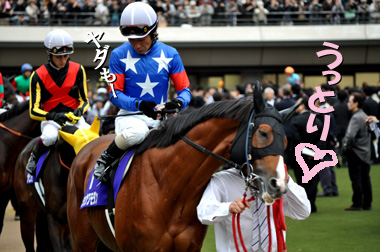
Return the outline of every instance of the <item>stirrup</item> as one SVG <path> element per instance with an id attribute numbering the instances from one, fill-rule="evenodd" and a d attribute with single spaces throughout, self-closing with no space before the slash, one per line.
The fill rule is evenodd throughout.
<path id="1" fill-rule="evenodd" d="M 36 168 L 37 164 L 36 159 L 37 159 L 35 155 L 32 152 L 31 155 L 29 158 L 28 162 L 25 169 L 26 169 L 26 170 L 29 174 L 33 176 L 34 175 L 35 175 Z M 34 157 L 32 157 L 33 154 Z M 31 164 L 35 163 L 34 164 L 34 165 Z"/>
<path id="2" fill-rule="evenodd" d="M 111 167 L 112 166 L 109 166 L 106 168 L 105 169 L 99 177 L 96 177 L 96 180 L 97 178 L 100 182 L 101 183 L 107 185 L 109 184 L 110 179 L 110 175 L 108 173 Z"/>

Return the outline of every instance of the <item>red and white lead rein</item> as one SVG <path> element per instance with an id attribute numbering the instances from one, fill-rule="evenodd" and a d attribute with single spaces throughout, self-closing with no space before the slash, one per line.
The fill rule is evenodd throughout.
<path id="1" fill-rule="evenodd" d="M 236 220 L 234 219 L 237 219 L 237 226 L 239 237 L 240 242 L 244 251 L 245 252 L 247 252 L 247 250 L 244 243 L 241 231 L 240 220 L 240 212 L 239 214 L 233 213 L 232 218 L 232 222 L 233 234 L 236 250 L 237 252 L 241 252 L 239 250 L 238 240 L 237 242 L 236 226 L 235 224 Z M 244 197 L 243 198 L 242 203 L 245 204 L 246 198 L 246 193 L 244 193 Z M 248 202 L 254 200 L 254 199 L 253 195 L 251 198 L 246 201 Z"/>

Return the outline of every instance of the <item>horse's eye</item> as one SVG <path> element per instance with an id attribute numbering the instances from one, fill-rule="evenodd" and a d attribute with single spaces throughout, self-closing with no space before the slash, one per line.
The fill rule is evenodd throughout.
<path id="1" fill-rule="evenodd" d="M 259 130 L 260 137 L 261 136 L 267 138 L 268 136 L 266 132 L 264 131 Z"/>

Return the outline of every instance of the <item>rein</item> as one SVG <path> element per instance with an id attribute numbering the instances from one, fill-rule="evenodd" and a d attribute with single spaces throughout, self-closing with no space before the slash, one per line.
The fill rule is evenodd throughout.
<path id="1" fill-rule="evenodd" d="M 26 138 L 32 140 L 30 139 L 34 139 L 33 138 L 22 134 L 11 129 L 4 125 L 5 124 L 0 123 L 0 127 L 4 129 L 17 136 Z"/>
<path id="2" fill-rule="evenodd" d="M 184 136 L 180 136 L 181 139 L 194 148 L 202 152 L 212 156 L 227 164 L 229 164 L 228 165 L 240 170 L 243 169 L 241 168 L 243 167 L 238 164 L 219 155 L 212 152 L 190 140 Z"/>

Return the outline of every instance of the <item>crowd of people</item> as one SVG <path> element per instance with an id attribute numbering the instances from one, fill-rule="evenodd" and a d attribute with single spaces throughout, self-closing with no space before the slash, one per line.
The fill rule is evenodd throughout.
<path id="1" fill-rule="evenodd" d="M 158 16 L 160 26 L 180 26 L 186 24 L 197 26 L 224 25 L 257 25 L 274 24 L 291 25 L 295 23 L 306 24 L 375 23 L 380 23 L 380 0 L 197 0 L 149 0 L 149 4 L 153 7 Z M 125 7 L 135 1 L 131 0 L 0 0 L 0 19 L 9 20 L 11 24 L 20 25 L 32 24 L 47 25 L 104 25 L 118 26 L 121 14 Z"/>

